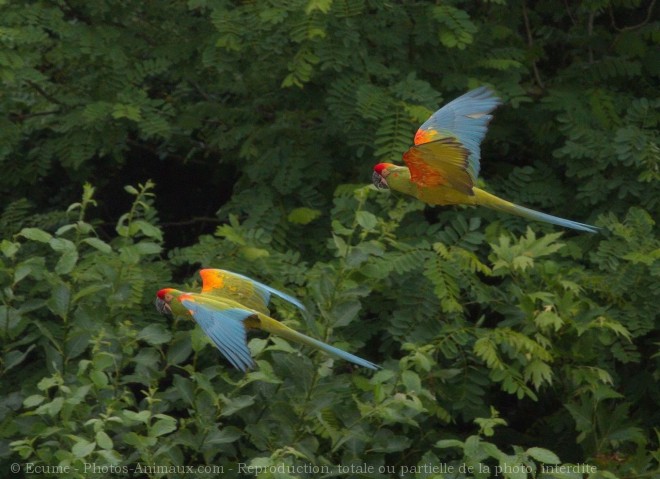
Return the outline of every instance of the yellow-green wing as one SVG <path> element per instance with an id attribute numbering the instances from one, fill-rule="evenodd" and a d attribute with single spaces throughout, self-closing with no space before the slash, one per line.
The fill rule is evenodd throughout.
<path id="1" fill-rule="evenodd" d="M 248 308 L 269 315 L 268 306 L 270 299 L 270 295 L 274 294 L 288 301 L 303 310 L 305 309 L 301 302 L 291 296 L 264 284 L 242 275 L 224 270 L 218 269 L 202 269 L 199 273 L 202 279 L 202 293 L 230 299 Z"/>
<path id="2" fill-rule="evenodd" d="M 476 181 L 468 167 L 468 157 L 469 151 L 453 138 L 444 138 L 411 147 L 403 156 L 404 161 L 409 168 L 412 182 L 422 187 L 449 186 L 467 195 L 473 195 L 472 189 Z"/>

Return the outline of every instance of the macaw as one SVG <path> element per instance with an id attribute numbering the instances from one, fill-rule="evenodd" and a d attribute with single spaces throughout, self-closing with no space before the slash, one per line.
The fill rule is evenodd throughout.
<path id="1" fill-rule="evenodd" d="M 455 99 L 434 113 L 416 132 L 413 145 L 402 157 L 407 167 L 386 163 L 376 164 L 371 178 L 377 189 L 391 189 L 413 196 L 430 205 L 450 205 L 461 204 L 486 206 L 492 209 L 591 233 L 599 232 L 597 227 L 557 217 L 520 206 L 502 199 L 475 186 L 480 168 L 480 144 L 486 134 L 488 124 L 492 117 L 491 113 L 501 102 L 492 91 L 485 87 L 480 87 Z"/>
<path id="2" fill-rule="evenodd" d="M 183 292 L 170 288 L 158 290 L 155 304 L 159 313 L 195 320 L 231 364 L 244 373 L 255 366 L 247 345 L 247 330 L 259 329 L 302 344 L 314 347 L 328 354 L 370 369 L 379 369 L 377 365 L 347 352 L 295 331 L 269 316 L 268 304 L 272 293 L 304 311 L 305 309 L 301 302 L 289 295 L 242 275 L 219 269 L 202 269 L 199 273 L 202 279 L 202 289 L 200 293 Z"/>

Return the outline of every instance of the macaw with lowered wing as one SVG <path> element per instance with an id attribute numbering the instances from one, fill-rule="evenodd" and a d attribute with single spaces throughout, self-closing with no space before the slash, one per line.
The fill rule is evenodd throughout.
<path id="1" fill-rule="evenodd" d="M 220 351 L 232 365 L 244 372 L 255 366 L 247 345 L 247 330 L 259 329 L 292 341 L 313 347 L 331 355 L 370 369 L 379 369 L 377 365 L 347 352 L 295 331 L 269 316 L 268 304 L 272 293 L 304 310 L 304 306 L 296 299 L 282 292 L 242 275 L 218 269 L 202 269 L 199 273 L 202 279 L 202 289 L 200 293 L 183 292 L 169 287 L 158 291 L 155 303 L 157 310 L 161 313 L 194 320 L 198 323 Z"/>
<path id="2" fill-rule="evenodd" d="M 487 87 L 480 87 L 455 99 L 434 113 L 418 130 L 414 138 L 414 145 L 402 156 L 406 166 L 398 166 L 387 162 L 375 165 L 372 179 L 375 186 L 380 189 L 391 189 L 413 196 L 430 205 L 451 205 L 460 204 L 485 206 L 492 209 L 577 230 L 594 233 L 598 231 L 597 227 L 561 218 L 520 206 L 502 199 L 475 186 L 480 168 L 480 144 L 486 134 L 488 124 L 492 117 L 491 112 L 500 104 L 500 100 Z"/>

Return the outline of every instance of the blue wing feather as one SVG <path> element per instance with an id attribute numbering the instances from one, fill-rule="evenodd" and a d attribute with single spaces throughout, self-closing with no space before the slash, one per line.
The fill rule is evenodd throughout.
<path id="1" fill-rule="evenodd" d="M 196 302 L 184 299 L 180 302 L 190 311 L 195 320 L 214 343 L 219 350 L 229 361 L 235 367 L 244 372 L 254 367 L 255 365 L 247 345 L 246 331 L 243 321 L 255 312 L 239 309 L 211 310 Z"/>
<path id="2" fill-rule="evenodd" d="M 475 181 L 478 177 L 480 169 L 480 144 L 486 135 L 488 124 L 492 118 L 490 114 L 497 106 L 501 104 L 501 100 L 488 87 L 480 87 L 453 100 L 434 113 L 418 130 L 427 134 L 419 136 L 424 138 L 424 142 L 434 141 L 447 136 L 454 136 L 469 150 L 468 163 L 468 170 Z"/>

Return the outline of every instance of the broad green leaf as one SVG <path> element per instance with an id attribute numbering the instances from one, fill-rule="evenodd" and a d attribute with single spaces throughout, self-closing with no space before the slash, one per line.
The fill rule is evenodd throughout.
<path id="1" fill-rule="evenodd" d="M 113 450 L 114 444 L 112 440 L 106 432 L 101 430 L 96 433 L 95 438 L 95 442 L 100 448 L 108 450 Z"/>
<path id="2" fill-rule="evenodd" d="M 374 229 L 377 225 L 378 221 L 377 217 L 373 214 L 367 211 L 358 211 L 356 214 L 356 219 L 357 223 L 365 229 L 365 230 L 370 231 Z"/>
<path id="3" fill-rule="evenodd" d="M 53 313 L 61 318 L 65 318 L 68 314 L 71 296 L 71 292 L 70 288 L 66 283 L 58 282 L 52 289 L 50 298 L 48 302 L 48 306 Z"/>
<path id="4" fill-rule="evenodd" d="M 37 228 L 24 228 L 20 231 L 19 235 L 29 240 L 44 243 L 48 243 L 52 239 L 52 235 L 47 232 Z"/>
<path id="5" fill-rule="evenodd" d="M 287 220 L 292 223 L 304 225 L 309 223 L 313 221 L 323 213 L 319 210 L 305 207 L 299 207 L 291 210 L 287 217 Z"/>
<path id="6" fill-rule="evenodd" d="M 173 431 L 176 430 L 177 426 L 176 419 L 171 417 L 166 418 L 158 419 L 150 426 L 149 431 L 149 436 L 155 437 L 159 437 L 168 434 Z"/>
<path id="7" fill-rule="evenodd" d="M 111 253 L 112 249 L 110 245 L 98 238 L 92 237 L 87 238 L 83 238 L 85 239 L 81 240 L 101 252 L 106 253 Z"/>
<path id="8" fill-rule="evenodd" d="M 26 408 L 31 408 L 37 406 L 43 402 L 46 398 L 42 395 L 37 394 L 29 396 L 23 400 L 23 406 Z"/>
<path id="9" fill-rule="evenodd" d="M 540 462 L 548 464 L 559 464 L 561 461 L 557 455 L 550 450 L 538 447 L 532 447 L 526 450 L 526 452 L 529 456 Z"/>
<path id="10" fill-rule="evenodd" d="M 87 441 L 83 439 L 81 439 L 73 446 L 72 451 L 73 455 L 78 458 L 84 458 L 88 456 L 93 452 L 96 447 L 96 443 Z"/>
<path id="11" fill-rule="evenodd" d="M 159 345 L 171 341 L 172 335 L 170 331 L 161 324 L 153 324 L 144 328 L 138 333 L 137 338 L 143 340 L 152 345 Z"/>

